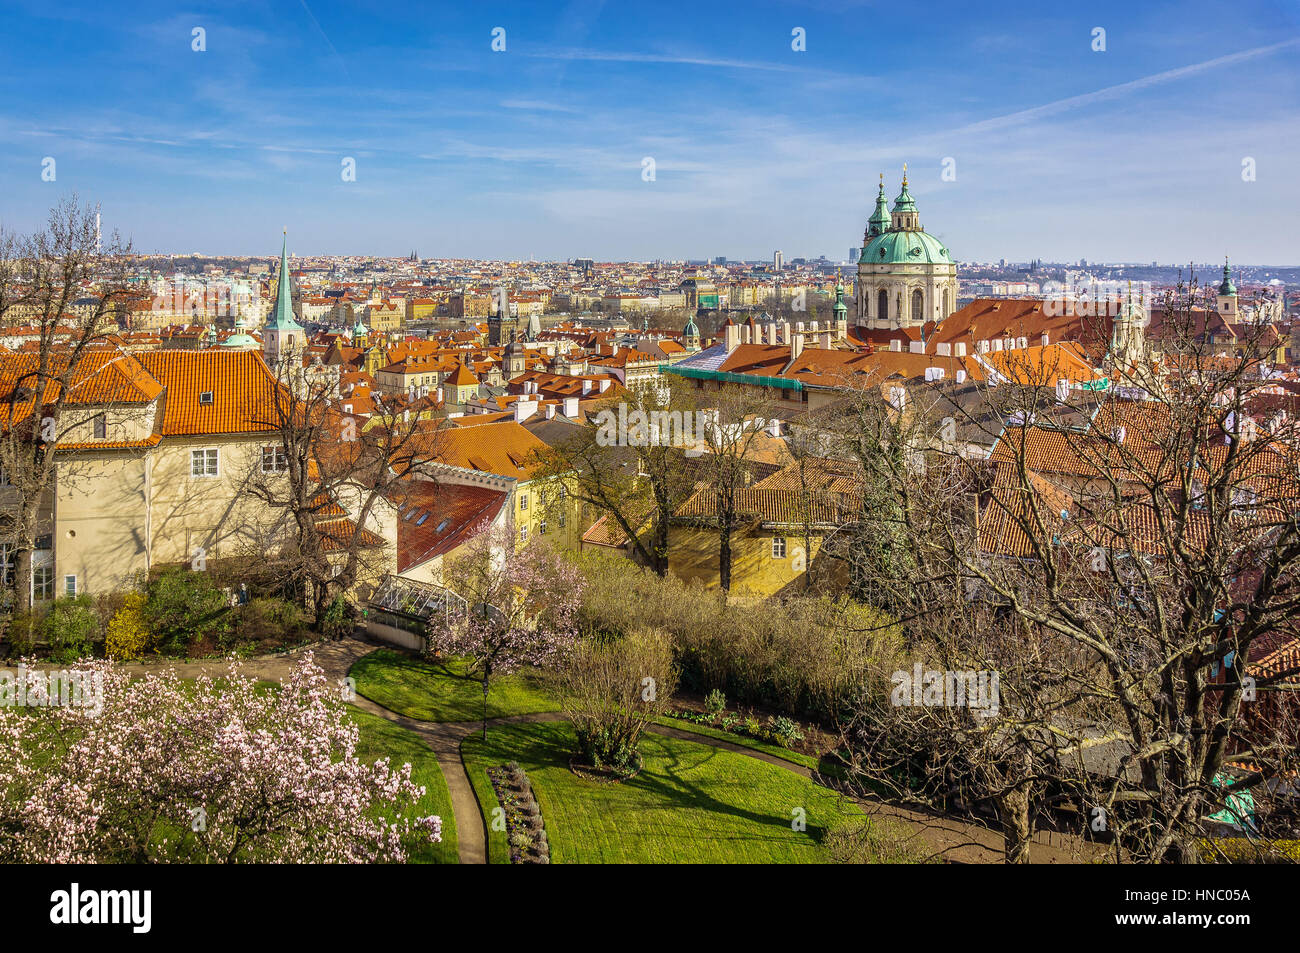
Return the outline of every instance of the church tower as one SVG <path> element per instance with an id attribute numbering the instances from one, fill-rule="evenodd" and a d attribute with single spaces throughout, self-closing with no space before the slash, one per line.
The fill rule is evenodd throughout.
<path id="1" fill-rule="evenodd" d="M 1231 280 L 1230 267 L 1226 256 L 1223 271 L 1223 279 L 1217 291 L 1216 306 L 1219 313 L 1225 318 L 1235 320 L 1239 317 L 1237 289 Z"/>
<path id="2" fill-rule="evenodd" d="M 868 222 L 858 265 L 858 277 L 854 300 L 858 326 L 874 329 L 891 329 L 922 326 L 930 322 L 942 321 L 956 309 L 958 287 L 955 264 L 946 246 L 926 232 L 920 223 L 916 202 L 910 193 L 905 165 L 901 189 L 890 210 L 883 188 L 883 174 L 874 210 Z"/>
<path id="3" fill-rule="evenodd" d="M 1140 361 L 1145 345 L 1145 331 L 1148 319 L 1144 300 L 1133 301 L 1131 281 L 1126 299 L 1113 321 L 1112 336 L 1109 358 L 1112 362 L 1131 368 Z"/>
<path id="4" fill-rule="evenodd" d="M 295 320 L 292 304 L 292 287 L 287 254 L 287 232 L 283 243 L 276 301 L 272 314 L 263 329 L 263 349 L 266 362 L 273 369 L 283 362 L 298 363 L 306 343 L 304 330 Z"/>

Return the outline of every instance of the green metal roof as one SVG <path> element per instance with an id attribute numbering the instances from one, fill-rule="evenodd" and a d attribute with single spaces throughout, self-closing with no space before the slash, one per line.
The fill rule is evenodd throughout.
<path id="1" fill-rule="evenodd" d="M 287 253 L 287 233 L 283 243 L 276 303 L 270 321 L 266 324 L 267 329 L 286 331 L 303 331 L 294 318 L 292 307 L 292 292 Z"/>
<path id="2" fill-rule="evenodd" d="M 663 364 L 658 366 L 659 373 L 671 373 L 691 378 L 748 384 L 752 386 L 761 386 L 800 391 L 804 388 L 800 380 L 775 377 L 768 377 L 673 365 Z"/>
<path id="3" fill-rule="evenodd" d="M 898 230 L 886 232 L 874 238 L 863 248 L 859 261 L 866 264 L 942 263 L 953 264 L 948 250 L 935 238 L 922 230 Z"/>

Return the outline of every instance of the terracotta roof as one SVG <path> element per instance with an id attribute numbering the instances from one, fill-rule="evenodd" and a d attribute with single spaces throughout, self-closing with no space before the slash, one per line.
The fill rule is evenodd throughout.
<path id="1" fill-rule="evenodd" d="M 348 551 L 351 546 L 354 535 L 361 532 L 359 546 L 363 548 L 377 548 L 385 545 L 384 539 L 367 529 L 358 530 L 356 523 L 350 519 L 338 519 L 317 523 L 317 528 L 320 534 L 322 550 L 327 553 Z"/>
<path id="2" fill-rule="evenodd" d="M 159 430 L 162 436 L 268 432 L 278 429 L 273 423 L 272 396 L 278 385 L 259 352 L 254 351 L 228 352 L 208 351 L 147 352 L 136 355 L 141 363 L 167 390 L 161 401 L 163 412 Z M 200 403 L 201 394 L 212 392 L 212 404 Z"/>
<path id="3" fill-rule="evenodd" d="M 401 489 L 401 507 L 397 529 L 398 573 L 403 572 L 450 551 L 484 530 L 493 522 L 507 498 L 506 491 L 471 485 L 443 484 L 417 479 L 404 484 Z"/>
<path id="4" fill-rule="evenodd" d="M 799 525 L 806 520 L 814 524 L 839 524 L 847 515 L 843 506 L 831 498 L 821 494 L 809 494 L 803 497 L 794 491 L 778 488 L 759 488 L 755 486 L 736 490 L 737 512 L 744 517 L 756 518 L 766 523 Z M 717 495 L 713 486 L 703 484 L 673 515 L 678 518 L 712 519 L 716 517 Z"/>
<path id="5" fill-rule="evenodd" d="M 508 477 L 523 481 L 530 479 L 531 469 L 536 463 L 535 454 L 546 445 L 521 425 L 510 419 L 478 426 L 437 428 L 436 434 L 429 432 L 430 451 L 434 462 Z"/>

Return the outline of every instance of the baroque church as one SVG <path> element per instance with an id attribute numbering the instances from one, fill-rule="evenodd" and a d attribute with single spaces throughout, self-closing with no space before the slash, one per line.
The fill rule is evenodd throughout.
<path id="1" fill-rule="evenodd" d="M 924 325 L 928 321 L 941 321 L 956 310 L 958 290 L 956 265 L 947 248 L 920 225 L 915 202 L 909 191 L 905 165 L 901 189 L 891 209 L 885 195 L 882 174 L 875 209 L 867 224 L 859 260 L 855 297 L 857 325 L 871 329 L 892 329 Z"/>

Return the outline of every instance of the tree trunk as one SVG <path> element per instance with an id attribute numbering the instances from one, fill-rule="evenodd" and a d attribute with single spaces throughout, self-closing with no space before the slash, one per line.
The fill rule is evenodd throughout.
<path id="1" fill-rule="evenodd" d="M 1030 860 L 1030 848 L 1032 831 L 1030 821 L 1029 788 L 1017 786 L 1003 793 L 998 799 L 998 812 L 1003 828 L 1005 857 L 1004 862 L 1008 864 L 1028 864 Z"/>
<path id="2" fill-rule="evenodd" d="M 730 522 L 724 521 L 720 529 L 719 538 L 719 578 L 721 591 L 729 594 L 731 582 L 732 554 L 730 541 L 731 533 Z"/>

